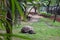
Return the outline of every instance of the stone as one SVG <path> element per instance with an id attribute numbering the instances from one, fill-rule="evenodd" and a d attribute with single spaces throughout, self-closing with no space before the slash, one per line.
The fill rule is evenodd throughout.
<path id="1" fill-rule="evenodd" d="M 35 33 L 33 29 L 34 28 L 30 26 L 26 26 L 21 29 L 21 33 L 24 33 L 35 34 Z"/>

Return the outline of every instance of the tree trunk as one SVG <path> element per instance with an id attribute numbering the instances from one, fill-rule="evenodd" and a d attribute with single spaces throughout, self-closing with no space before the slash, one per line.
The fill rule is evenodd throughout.
<path id="1" fill-rule="evenodd" d="M 52 0 L 47 1 L 49 2 L 47 6 L 47 14 L 49 12 L 49 8 L 51 1 Z"/>
<path id="2" fill-rule="evenodd" d="M 34 5 L 35 13 L 36 15 L 37 13 L 37 9 Z"/>
<path id="3" fill-rule="evenodd" d="M 55 22 L 57 15 L 59 8 L 58 10 L 60 0 L 57 0 L 56 3 L 57 3 L 56 8 L 56 12 L 55 10 L 56 14 L 55 12 L 55 18 L 54 18 L 53 22 Z"/>
<path id="4" fill-rule="evenodd" d="M 57 15 L 55 13 L 55 17 L 53 22 L 55 22 Z"/>

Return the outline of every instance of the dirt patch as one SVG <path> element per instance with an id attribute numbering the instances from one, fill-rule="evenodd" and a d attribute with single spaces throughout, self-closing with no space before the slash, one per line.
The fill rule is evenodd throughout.
<path id="1" fill-rule="evenodd" d="M 31 17 L 30 22 L 38 22 L 40 18 L 44 18 L 43 17 L 36 14 L 37 15 L 33 15 L 29 14 L 30 15 L 27 15 Z"/>

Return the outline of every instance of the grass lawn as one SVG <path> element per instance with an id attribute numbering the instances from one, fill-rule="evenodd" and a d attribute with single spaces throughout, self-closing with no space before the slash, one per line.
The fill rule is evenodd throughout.
<path id="1" fill-rule="evenodd" d="M 17 26 L 14 26 L 13 29 L 13 33 L 15 34 L 22 35 L 22 36 L 31 38 L 31 40 L 60 40 L 60 22 L 57 22 L 57 20 L 54 24 L 53 22 L 54 21 L 47 18 L 42 18 L 37 22 L 22 22 L 21 25 Z M 26 34 L 20 33 L 20 29 L 26 25 L 29 25 L 33 27 L 36 33 L 37 34 Z M 21 40 L 17 38 L 18 39 L 14 38 L 14 40 Z M 23 40 L 27 40 L 25 39 L 20 39 Z"/>

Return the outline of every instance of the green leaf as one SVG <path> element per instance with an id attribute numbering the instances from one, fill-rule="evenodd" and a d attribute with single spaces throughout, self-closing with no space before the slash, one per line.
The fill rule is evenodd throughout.
<path id="1" fill-rule="evenodd" d="M 25 0 L 28 2 L 32 2 L 32 0 Z"/>
<path id="2" fill-rule="evenodd" d="M 15 3 L 17 8 L 19 12 L 21 17 L 24 18 L 24 13 L 21 6 L 17 0 L 15 0 Z"/>
<path id="3" fill-rule="evenodd" d="M 12 14 L 11 14 L 12 16 L 13 22 L 15 18 L 15 5 L 14 0 L 11 0 L 12 10 Z"/>
<path id="4" fill-rule="evenodd" d="M 16 37 L 28 40 L 33 40 L 31 38 L 24 36 L 16 34 L 9 34 L 3 33 L 5 34 L 1 33 L 0 32 L 0 36 L 9 36 Z"/>
<path id="5" fill-rule="evenodd" d="M 4 22 L 1 18 L 0 20 L 0 29 L 3 29 L 4 27 L 5 26 L 1 24 L 4 24 Z"/>

